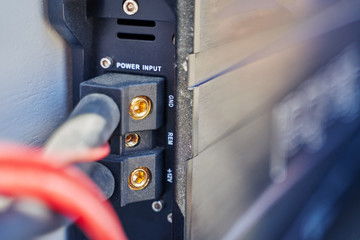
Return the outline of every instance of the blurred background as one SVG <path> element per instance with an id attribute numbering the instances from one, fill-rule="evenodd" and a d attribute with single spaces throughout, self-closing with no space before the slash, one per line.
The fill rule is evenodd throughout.
<path id="1" fill-rule="evenodd" d="M 69 106 L 71 89 L 68 85 L 67 71 L 66 50 L 66 43 L 50 26 L 47 14 L 47 1 L 31 1 L 31 2 L 15 1 L 7 3 L 1 9 L 0 26 L 1 32 L 1 71 L 0 76 L 2 85 L 0 94 L 1 102 L 0 134 L 2 139 L 12 140 L 28 144 L 40 145 L 48 138 L 50 134 L 65 118 L 69 110 Z"/>
<path id="2" fill-rule="evenodd" d="M 70 58 L 67 58 L 68 47 L 63 39 L 50 25 L 47 13 L 47 2 L 43 0 L 33 1 L 15 1 L 7 2 L 0 10 L 0 27 L 1 31 L 0 38 L 0 50 L 1 54 L 0 63 L 1 67 L 0 76 L 1 85 L 0 96 L 0 140 L 9 141 L 35 146 L 41 146 L 51 134 L 66 118 L 71 108 L 71 100 L 70 73 L 68 67 Z M 65 239 L 65 232 L 60 232 L 43 239 Z"/>

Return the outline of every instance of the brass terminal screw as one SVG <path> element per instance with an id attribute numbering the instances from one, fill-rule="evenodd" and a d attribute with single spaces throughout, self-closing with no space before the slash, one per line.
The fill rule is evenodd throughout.
<path id="1" fill-rule="evenodd" d="M 148 184 L 150 182 L 151 176 L 149 169 L 145 167 L 139 167 L 132 171 L 128 179 L 128 185 L 130 189 L 135 190 L 141 190 L 145 188 Z"/>
<path id="2" fill-rule="evenodd" d="M 151 101 L 148 97 L 144 96 L 137 96 L 131 100 L 129 107 L 129 113 L 132 118 L 136 120 L 140 120 L 145 118 L 150 114 L 152 106 Z"/>
<path id="3" fill-rule="evenodd" d="M 137 146 L 139 144 L 140 138 L 138 134 L 136 133 L 130 133 L 125 136 L 125 146 L 129 148 Z"/>
<path id="4" fill-rule="evenodd" d="M 133 15 L 137 12 L 139 8 L 138 3 L 134 0 L 125 0 L 123 4 L 123 8 L 124 12 L 128 15 Z"/>

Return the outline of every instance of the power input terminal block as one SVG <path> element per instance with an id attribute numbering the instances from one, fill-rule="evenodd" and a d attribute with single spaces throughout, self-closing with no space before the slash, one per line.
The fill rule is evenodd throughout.
<path id="1" fill-rule="evenodd" d="M 94 93 L 106 95 L 115 101 L 120 112 L 120 119 L 119 123 L 110 139 L 111 151 L 111 155 L 100 162 L 111 170 L 115 180 L 115 186 L 118 186 L 119 191 L 114 191 L 113 196 L 109 199 L 117 202 L 122 207 L 130 203 L 160 198 L 162 192 L 163 166 L 163 148 L 157 146 L 157 133 L 164 124 L 165 113 L 164 112 L 164 78 L 159 77 L 114 73 L 107 73 L 84 82 L 80 84 L 80 96 L 83 98 Z"/>

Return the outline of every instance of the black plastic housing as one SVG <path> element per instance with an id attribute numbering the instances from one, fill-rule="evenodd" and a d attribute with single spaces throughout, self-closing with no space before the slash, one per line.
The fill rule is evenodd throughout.
<path id="1" fill-rule="evenodd" d="M 80 84 L 80 92 L 81 98 L 92 93 L 102 93 L 112 98 L 117 104 L 121 114 L 120 119 L 120 123 L 114 133 L 116 134 L 123 135 L 129 132 L 149 130 L 154 130 L 159 128 L 164 122 L 164 78 L 136 75 L 113 73 L 108 73 L 84 82 Z M 129 114 L 129 105 L 131 100 L 138 96 L 146 96 L 151 100 L 152 106 L 152 110 L 148 117 L 141 120 L 134 120 Z"/>
<path id="2" fill-rule="evenodd" d="M 122 114 L 121 125 L 116 130 L 110 140 L 112 159 L 105 159 L 101 162 L 107 166 L 116 178 L 115 191 L 110 200 L 118 214 L 130 239 L 171 239 L 175 230 L 181 235 L 183 231 L 182 227 L 183 216 L 174 200 L 174 186 L 172 178 L 168 179 L 165 173 L 175 171 L 175 140 L 168 141 L 168 136 L 176 136 L 176 98 L 176 35 L 176 1 L 166 0 L 137 0 L 139 11 L 133 15 L 128 15 L 121 9 L 124 1 L 110 0 L 48 0 L 48 7 L 49 19 L 54 28 L 58 31 L 71 46 L 71 59 L 72 93 L 74 106 L 80 99 L 80 84 L 82 89 L 82 97 L 93 91 L 111 96 L 118 103 Z M 161 180 L 163 188 L 161 193 L 157 200 L 162 200 L 165 204 L 162 212 L 154 212 L 151 207 L 151 200 L 135 202 L 121 208 L 120 203 L 121 188 L 120 181 L 125 181 L 129 176 L 120 176 L 120 167 L 121 161 L 131 154 L 141 157 L 144 153 L 155 149 L 162 149 L 163 176 Z M 131 97 L 125 94 L 135 94 L 125 86 L 127 81 L 133 85 L 135 90 L 153 91 L 164 95 L 149 96 L 161 111 L 153 113 L 156 117 L 137 121 L 130 119 L 128 111 L 128 102 Z M 125 147 L 125 135 L 129 132 L 136 132 L 140 137 L 140 143 L 134 148 Z M 68 229 L 68 239 L 87 239 L 82 237 L 82 233 L 73 226 Z M 110 79 L 113 83 L 106 84 L 90 82 L 99 76 Z M 104 58 L 110 58 L 113 64 L 107 68 L 103 68 L 99 63 Z M 172 214 L 176 228 L 167 219 L 168 214 Z M 141 226 L 142 232 L 133 226 L 135 222 Z M 138 86 L 144 84 L 152 87 Z M 114 84 L 120 79 L 119 85 Z"/>
<path id="3" fill-rule="evenodd" d="M 163 163 L 162 149 L 156 149 L 144 152 L 142 154 L 138 153 L 126 156 L 121 161 L 121 171 L 120 176 L 122 180 L 121 185 L 120 195 L 121 195 L 120 201 L 120 205 L 124 206 L 130 203 L 159 198 L 162 192 Z M 145 167 L 149 169 L 151 173 L 151 179 L 147 187 L 141 190 L 135 191 L 130 189 L 127 181 L 124 181 L 130 174 L 133 170 L 141 167 Z"/>

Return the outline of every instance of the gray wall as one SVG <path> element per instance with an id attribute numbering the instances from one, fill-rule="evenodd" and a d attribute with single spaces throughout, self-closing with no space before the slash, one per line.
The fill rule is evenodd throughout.
<path id="1" fill-rule="evenodd" d="M 66 64 L 65 43 L 49 24 L 43 0 L 14 0 L 3 2 L 0 10 L 0 104 L 0 140 L 8 140 L 37 145 L 42 144 L 58 124 L 63 120 L 67 113 L 68 101 L 66 70 Z"/>
<path id="2" fill-rule="evenodd" d="M 42 0 L 14 0 L 4 2 L 0 8 L 0 125 L 0 141 L 4 140 L 36 145 L 41 145 L 55 128 L 63 121 L 67 114 L 69 103 L 68 85 L 66 65 L 66 44 L 50 26 L 47 17 L 46 6 Z M 41 239 L 64 239 L 63 231 L 59 231 Z"/>

